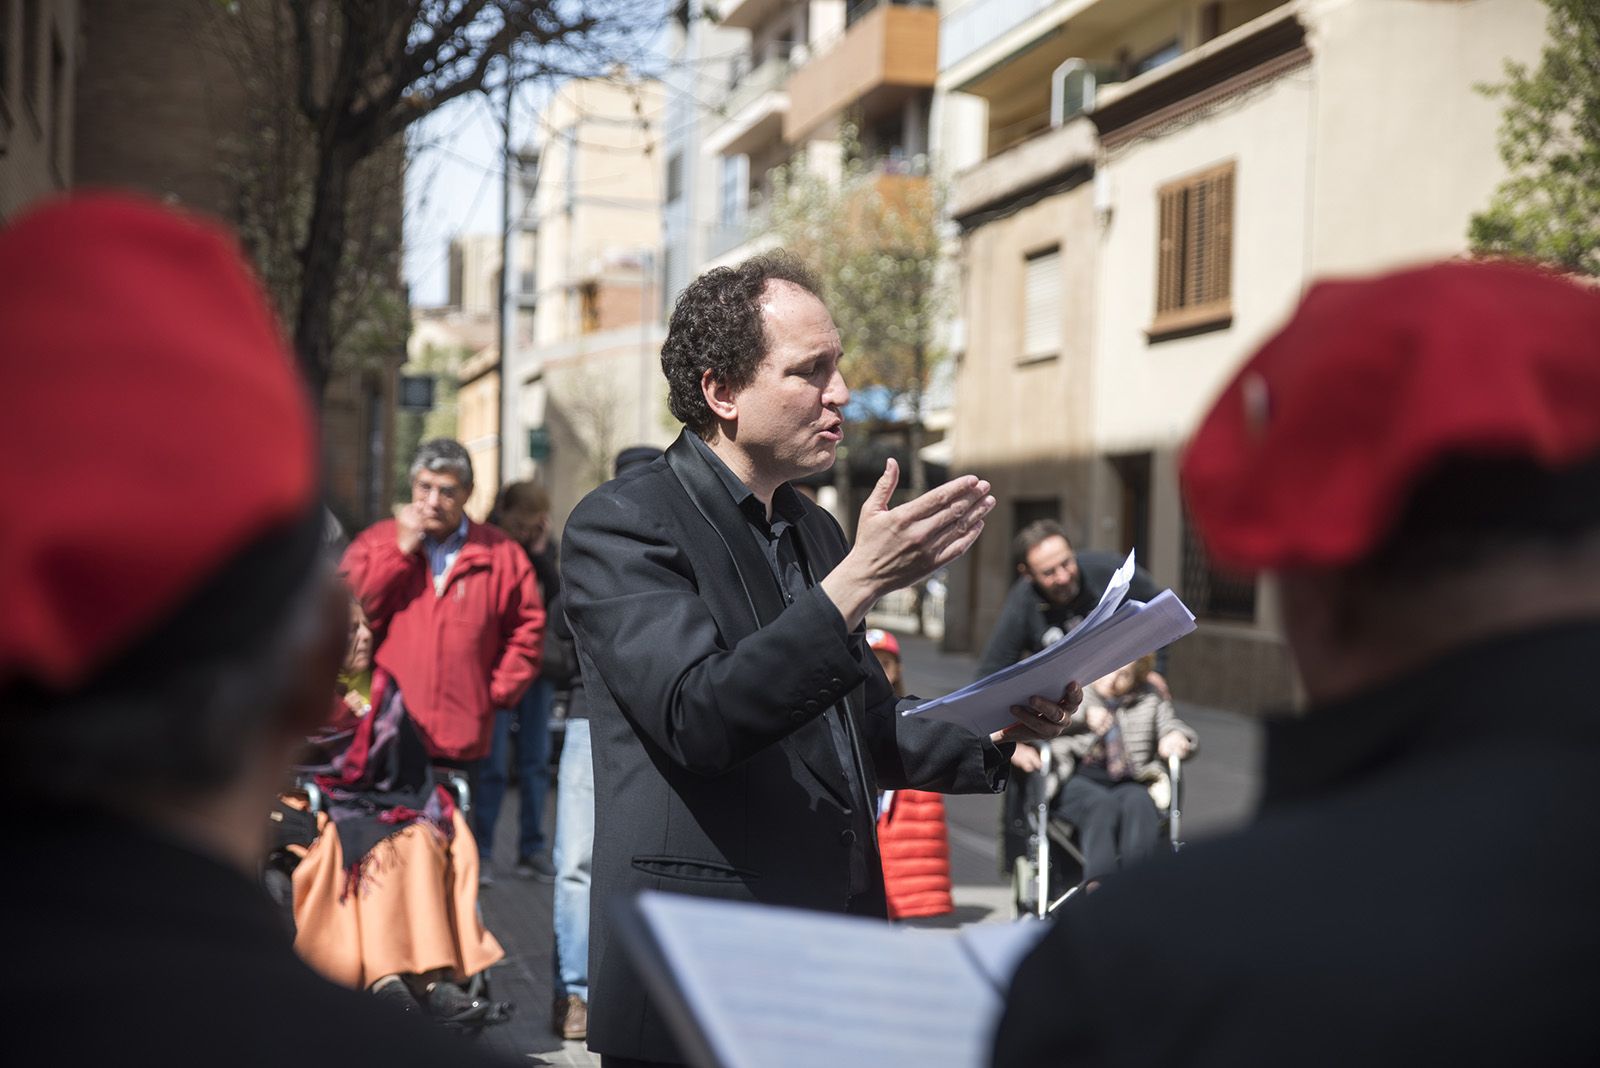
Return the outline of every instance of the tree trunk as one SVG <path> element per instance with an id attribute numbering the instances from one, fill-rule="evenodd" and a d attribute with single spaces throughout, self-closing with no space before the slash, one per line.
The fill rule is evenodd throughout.
<path id="1" fill-rule="evenodd" d="M 305 242 L 300 251 L 302 274 L 293 340 L 313 401 L 320 407 L 332 371 L 333 353 L 333 311 L 346 238 L 349 184 L 354 161 L 344 149 L 325 141 L 319 151 L 319 163 L 313 190 L 312 211 Z"/>

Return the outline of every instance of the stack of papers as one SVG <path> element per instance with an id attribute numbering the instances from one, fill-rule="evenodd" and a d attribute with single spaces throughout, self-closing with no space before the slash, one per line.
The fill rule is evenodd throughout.
<path id="1" fill-rule="evenodd" d="M 987 1064 L 1010 976 L 1048 928 L 1044 923 L 984 924 L 957 931 L 915 930 L 877 920 L 645 891 L 633 903 L 618 929 L 690 1062 L 700 1068 L 976 1068 Z"/>
<path id="2" fill-rule="evenodd" d="M 1034 694 L 1055 700 L 1072 681 L 1085 685 L 1195 630 L 1195 617 L 1169 589 L 1146 603 L 1126 599 L 1136 563 L 1131 551 L 1123 565 L 1117 570 L 1097 606 L 1061 640 L 1022 661 L 952 693 L 905 710 L 902 715 L 919 715 L 960 724 L 986 736 L 1015 722 L 1010 706 L 1025 705 Z"/>

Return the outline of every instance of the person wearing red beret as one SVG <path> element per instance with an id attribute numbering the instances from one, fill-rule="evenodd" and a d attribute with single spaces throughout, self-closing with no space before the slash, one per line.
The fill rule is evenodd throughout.
<path id="1" fill-rule="evenodd" d="M 348 600 L 326 566 L 314 415 L 266 298 L 232 238 L 204 222 L 134 197 L 99 193 L 48 201 L 0 230 L 0 313 L 8 348 L 0 373 L 10 438 L 32 446 L 0 471 L 9 504 L 0 536 L 0 746 L 8 765 L 0 784 L 11 861 L 0 887 L 8 965 L 0 974 L 5 1056 L 14 1064 L 278 1065 L 296 1062 L 401 1065 L 489 1063 L 482 1054 L 368 996 L 324 981 L 299 959 L 257 879 L 270 825 L 265 817 L 305 736 L 326 718 L 347 635 Z"/>
<path id="2" fill-rule="evenodd" d="M 1014 977 L 993 1060 L 999 1066 L 1106 1064 L 1484 1065 L 1593 1063 L 1600 1040 L 1593 974 L 1600 947 L 1600 854 L 1586 840 L 1600 740 L 1591 667 L 1600 643 L 1600 290 L 1530 266 L 1504 262 L 1451 262 L 1313 287 L 1289 323 L 1247 362 L 1204 419 L 1182 458 L 1181 481 L 1195 527 L 1219 565 L 1275 575 L 1286 636 L 1310 709 L 1268 723 L 1261 808 L 1253 825 L 1108 880 L 1101 891 L 1065 910 Z"/>
<path id="3" fill-rule="evenodd" d="M 449 438 L 423 442 L 411 466 L 411 500 L 394 518 L 376 523 L 354 538 L 339 567 L 370 619 L 376 638 L 376 685 L 397 696 L 420 731 L 432 757 L 470 769 L 490 752 L 496 709 L 514 708 L 537 676 L 545 614 L 532 566 L 520 545 L 494 527 L 472 521 L 464 511 L 473 483 L 472 461 L 463 446 Z"/>

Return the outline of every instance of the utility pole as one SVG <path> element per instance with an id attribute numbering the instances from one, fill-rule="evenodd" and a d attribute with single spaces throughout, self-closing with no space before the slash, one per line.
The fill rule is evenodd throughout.
<path id="1" fill-rule="evenodd" d="M 499 297 L 497 372 L 499 394 L 497 407 L 496 436 L 499 462 L 496 474 L 496 491 L 513 473 L 512 444 L 508 439 L 510 424 L 507 413 L 514 396 L 511 380 L 511 350 L 515 343 L 516 289 L 512 283 L 515 222 L 512 209 L 516 158 L 513 149 L 513 121 L 516 81 L 508 73 L 502 120 L 503 133 L 501 158 L 502 180 L 502 216 L 500 288 Z"/>

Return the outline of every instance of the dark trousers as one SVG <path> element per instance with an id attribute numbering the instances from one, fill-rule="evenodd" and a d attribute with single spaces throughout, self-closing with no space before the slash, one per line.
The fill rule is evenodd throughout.
<path id="1" fill-rule="evenodd" d="M 1123 781 L 1109 786 L 1078 773 L 1068 778 L 1052 803 L 1052 812 L 1076 826 L 1085 861 L 1084 876 L 1086 881 L 1104 877 L 1125 865 L 1155 853 L 1160 829 L 1160 817 L 1144 784 L 1134 781 Z"/>
<path id="2" fill-rule="evenodd" d="M 601 1068 L 686 1068 L 679 1062 L 669 1062 L 616 1057 L 601 1054 L 600 1058 Z"/>
<path id="3" fill-rule="evenodd" d="M 544 852 L 543 812 L 549 788 L 549 716 L 553 693 L 549 683 L 541 679 L 534 682 L 515 709 L 497 711 L 491 752 L 477 767 L 475 830 L 478 838 L 480 857 L 487 862 L 493 851 L 494 829 L 507 788 L 511 748 L 511 723 L 516 722 L 516 749 L 519 778 L 519 814 L 518 861 L 524 860 Z"/>

